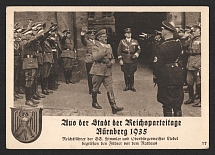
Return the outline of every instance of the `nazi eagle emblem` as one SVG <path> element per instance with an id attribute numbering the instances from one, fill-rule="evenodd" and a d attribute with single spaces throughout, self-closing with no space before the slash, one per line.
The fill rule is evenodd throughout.
<path id="1" fill-rule="evenodd" d="M 40 108 L 33 108 L 35 109 L 29 108 L 24 109 L 20 108 L 11 108 L 11 128 L 13 136 L 19 141 L 23 143 L 30 143 L 34 141 L 40 136 L 42 127 L 42 109 Z"/>

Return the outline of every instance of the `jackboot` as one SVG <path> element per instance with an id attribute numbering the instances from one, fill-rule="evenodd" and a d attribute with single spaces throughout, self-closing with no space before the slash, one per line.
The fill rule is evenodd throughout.
<path id="1" fill-rule="evenodd" d="M 64 71 L 64 75 L 66 82 L 66 84 L 69 84 L 68 72 L 70 71 Z"/>
<path id="2" fill-rule="evenodd" d="M 174 112 L 174 116 L 177 117 L 182 117 L 182 111 L 176 111 L 178 112 Z"/>
<path id="3" fill-rule="evenodd" d="M 201 107 L 201 101 L 197 103 L 191 106 L 195 107 Z"/>
<path id="4" fill-rule="evenodd" d="M 19 94 L 25 94 L 25 91 L 23 87 L 19 87 Z"/>
<path id="5" fill-rule="evenodd" d="M 194 91 L 193 86 L 189 85 L 188 84 L 189 98 L 188 100 L 183 103 L 185 104 L 189 104 L 194 103 Z"/>
<path id="6" fill-rule="evenodd" d="M 124 74 L 124 79 L 126 86 L 123 90 L 124 91 L 128 91 L 129 89 L 129 77 L 128 76 Z"/>
<path id="7" fill-rule="evenodd" d="M 68 73 L 68 74 L 69 83 L 76 84 L 71 80 L 72 76 L 72 71 L 71 69 Z"/>
<path id="8" fill-rule="evenodd" d="M 34 99 L 34 90 L 35 92 L 34 82 L 33 84 L 30 88 L 30 100 L 35 104 L 39 104 L 39 102 L 34 100 L 33 97 Z"/>
<path id="9" fill-rule="evenodd" d="M 26 87 L 25 89 L 26 93 L 25 91 L 26 99 L 25 104 L 31 106 L 32 107 L 36 107 L 38 106 L 34 104 L 31 100 L 31 87 Z"/>
<path id="10" fill-rule="evenodd" d="M 42 94 L 46 95 L 50 95 L 49 94 L 46 89 L 46 78 L 44 78 L 41 80 Z"/>
<path id="11" fill-rule="evenodd" d="M 197 84 L 196 85 L 196 90 L 195 99 L 200 99 L 201 91 L 201 85 Z"/>
<path id="12" fill-rule="evenodd" d="M 134 75 L 131 75 L 130 78 L 130 82 L 129 80 L 130 84 L 130 90 L 134 92 L 136 92 L 136 89 L 134 87 Z"/>
<path id="13" fill-rule="evenodd" d="M 15 85 L 14 88 L 14 97 L 17 99 L 23 99 L 23 96 L 21 96 L 18 94 L 19 90 L 18 85 Z"/>
<path id="14" fill-rule="evenodd" d="M 172 117 L 172 112 L 164 112 L 164 117 Z"/>
<path id="15" fill-rule="evenodd" d="M 121 111 L 125 108 L 121 107 L 117 107 L 115 100 L 114 94 L 112 90 L 111 92 L 107 92 L 108 99 L 111 106 L 112 112 L 114 114 L 115 114 L 119 111 Z"/>
<path id="16" fill-rule="evenodd" d="M 96 92 L 92 92 L 92 107 L 96 108 L 97 109 L 102 109 L 102 107 L 98 104 L 97 99 L 97 93 Z"/>

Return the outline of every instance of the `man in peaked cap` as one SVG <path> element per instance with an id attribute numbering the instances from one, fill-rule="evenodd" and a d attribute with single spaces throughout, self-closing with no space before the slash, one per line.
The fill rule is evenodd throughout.
<path id="1" fill-rule="evenodd" d="M 25 86 L 26 96 L 26 100 L 25 104 L 34 107 L 36 107 L 39 102 L 38 102 L 33 99 L 34 91 L 34 86 L 36 71 L 38 67 L 38 63 L 36 55 L 36 52 L 34 48 L 34 43 L 42 39 L 44 39 L 48 36 L 51 29 L 47 30 L 40 34 L 38 34 L 35 36 L 31 35 L 33 34 L 32 30 L 28 29 L 30 30 L 24 32 L 23 35 L 22 40 L 23 40 L 21 44 L 22 48 L 23 66 L 22 65 L 25 74 L 25 78 L 26 82 Z"/>
<path id="2" fill-rule="evenodd" d="M 82 43 L 86 48 L 87 51 L 85 59 L 86 64 L 86 68 L 88 79 L 88 83 L 89 93 L 91 96 L 92 92 L 93 85 L 92 82 L 92 74 L 91 76 L 90 71 L 94 61 L 92 54 L 92 47 L 94 46 L 95 42 L 95 35 L 96 31 L 95 29 L 91 29 L 86 32 L 86 30 L 82 29 L 81 34 L 81 39 Z M 101 94 L 100 90 L 99 92 L 98 90 L 98 94 Z M 85 34 L 89 35 L 86 38 Z"/>
<path id="3" fill-rule="evenodd" d="M 75 58 L 74 43 L 72 39 L 70 38 L 71 36 L 70 31 L 71 30 L 67 29 L 63 31 L 63 35 L 59 30 L 58 33 L 60 37 L 62 48 L 62 52 L 60 57 L 62 58 L 63 62 L 64 74 L 66 82 L 66 84 L 73 83 L 71 84 L 76 84 L 71 80 L 72 76 L 72 70 L 75 63 Z"/>
<path id="4" fill-rule="evenodd" d="M 98 41 L 95 41 L 95 43 L 93 47 L 92 48 L 92 56 L 95 61 L 94 62 L 90 71 L 90 75 L 91 73 L 93 76 L 92 81 L 93 85 L 92 94 L 92 105 L 93 107 L 98 109 L 102 109 L 102 107 L 98 104 L 97 99 L 97 95 L 99 88 L 103 82 L 103 84 L 107 91 L 107 93 L 108 99 L 112 109 L 112 113 L 115 114 L 119 111 L 121 111 L 124 109 L 121 107 L 117 107 L 116 105 L 115 98 L 113 90 L 113 85 L 112 87 L 113 82 L 112 77 L 112 72 L 111 70 L 112 66 L 115 62 L 115 61 L 110 44 L 107 44 L 107 34 L 105 29 L 101 29 L 96 35 L 96 39 L 97 37 Z"/>
<path id="5" fill-rule="evenodd" d="M 137 40 L 131 38 L 131 28 L 127 28 L 124 30 L 125 34 L 124 34 L 126 38 L 121 40 L 118 46 L 117 52 L 119 61 L 121 66 L 121 69 L 124 74 L 124 78 L 126 87 L 125 87 L 123 91 L 131 90 L 136 93 L 136 89 L 134 87 L 134 73 L 136 72 L 137 68 L 137 58 L 138 58 L 141 51 L 139 44 Z"/>
<path id="6" fill-rule="evenodd" d="M 167 21 L 163 21 L 162 24 L 163 25 L 161 35 L 164 41 L 159 45 L 157 46 L 153 63 L 153 71 L 154 77 L 153 79 L 155 83 L 157 83 L 158 87 L 157 96 L 157 101 L 163 104 L 163 112 L 165 117 L 171 117 L 172 115 L 172 109 L 174 113 L 174 116 L 179 117 L 183 116 L 182 115 L 181 107 L 184 97 L 183 89 L 184 77 L 184 72 L 183 68 L 179 63 L 179 57 L 181 53 L 182 49 L 181 48 L 180 42 L 176 41 L 173 37 L 174 32 L 176 31 L 174 27 Z"/>
<path id="7" fill-rule="evenodd" d="M 22 71 L 22 64 L 21 51 L 22 53 L 21 44 L 21 33 L 22 29 L 19 27 L 15 27 L 16 25 L 14 27 L 17 29 L 14 29 L 14 100 L 18 99 L 22 99 L 23 97 L 18 94 L 19 93 L 19 89 L 21 85 L 20 86 L 21 79 L 20 81 L 21 76 L 20 72 Z"/>
<path id="8" fill-rule="evenodd" d="M 193 25 L 191 28 L 191 33 L 192 33 L 191 37 L 189 41 L 188 48 L 188 53 L 187 72 L 187 83 L 188 85 L 189 99 L 183 103 L 185 104 L 189 104 L 194 103 L 194 99 L 200 99 L 200 103 L 199 101 L 198 103 L 193 105 L 195 107 L 201 107 L 201 80 L 200 76 L 201 64 L 201 27 L 198 25 Z M 196 95 L 194 95 L 194 83 L 196 83 Z"/>

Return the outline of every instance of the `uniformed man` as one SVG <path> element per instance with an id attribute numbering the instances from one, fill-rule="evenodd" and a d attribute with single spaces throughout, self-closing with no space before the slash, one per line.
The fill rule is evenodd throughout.
<path id="1" fill-rule="evenodd" d="M 88 83 L 89 93 L 91 96 L 92 92 L 92 87 L 93 89 L 92 80 L 92 75 L 90 73 L 91 68 L 94 61 L 92 54 L 92 48 L 95 43 L 95 35 L 96 31 L 95 29 L 91 29 L 86 32 L 86 30 L 82 30 L 81 35 L 81 40 L 83 45 L 86 46 L 87 53 L 86 54 L 85 60 L 86 64 L 86 68 L 88 79 Z M 85 33 L 88 35 L 88 39 L 86 38 Z M 98 94 L 101 94 L 100 90 L 99 92 L 98 90 Z"/>
<path id="2" fill-rule="evenodd" d="M 49 77 L 52 66 L 52 65 L 54 62 L 52 49 L 49 43 L 47 38 L 51 35 L 51 31 L 50 30 L 49 36 L 45 38 L 44 39 L 44 40 L 40 42 L 41 48 L 42 46 L 43 54 L 43 62 L 42 79 L 42 93 L 46 95 L 49 95 L 49 93 L 53 93 L 53 91 L 48 89 L 48 77 Z M 55 31 L 57 28 L 56 24 L 51 26 L 52 31 Z M 41 31 L 44 31 L 42 28 Z"/>
<path id="3" fill-rule="evenodd" d="M 119 44 L 118 47 L 117 51 L 119 62 L 120 63 L 122 72 L 124 72 L 124 78 L 126 87 L 125 87 L 123 91 L 131 90 L 136 93 L 136 89 L 134 87 L 134 73 L 136 72 L 137 68 L 137 58 L 138 58 L 141 51 L 139 44 L 137 41 L 137 40 L 131 38 L 132 34 L 131 33 L 131 28 L 127 28 L 124 30 L 126 39 L 122 39 Z"/>
<path id="4" fill-rule="evenodd" d="M 179 58 L 182 50 L 181 47 L 180 43 L 173 38 L 173 35 L 176 30 L 175 29 L 168 21 L 162 21 L 163 29 L 161 33 L 161 35 L 164 41 L 157 48 L 155 53 L 154 62 L 153 72 L 154 74 L 154 82 L 157 83 L 158 87 L 157 98 L 158 102 L 162 103 L 163 105 L 163 110 L 164 116 L 168 116 L 171 117 L 172 115 L 172 109 L 174 113 L 174 116 L 182 116 L 181 106 L 183 101 L 184 96 L 183 89 L 183 84 L 184 80 L 183 79 L 184 71 L 182 67 L 179 63 Z"/>
<path id="5" fill-rule="evenodd" d="M 21 35 L 22 29 L 19 27 L 14 30 L 14 100 L 20 99 L 24 98 L 18 94 L 19 92 L 19 83 L 20 73 L 22 69 L 22 65 L 21 50 Z"/>
<path id="6" fill-rule="evenodd" d="M 49 81 L 48 79 L 49 82 L 48 87 L 49 85 L 49 89 L 54 90 L 56 91 L 58 88 L 58 61 L 59 55 L 58 57 L 59 51 L 59 49 L 56 38 L 57 36 L 56 32 L 52 32 L 52 33 L 49 38 L 48 40 L 50 45 L 52 49 L 54 62 L 53 62 L 49 77 Z"/>
<path id="7" fill-rule="evenodd" d="M 113 90 L 113 85 L 112 87 L 113 82 L 112 77 L 112 72 L 111 70 L 112 66 L 115 62 L 114 56 L 113 55 L 111 46 L 108 44 L 107 43 L 107 34 L 105 29 L 101 29 L 96 35 L 97 40 L 98 39 L 92 49 L 92 55 L 94 60 L 95 60 L 89 73 L 93 75 L 92 81 L 93 85 L 92 94 L 92 105 L 93 107 L 98 109 L 102 109 L 102 107 L 98 104 L 97 99 L 97 95 L 99 88 L 103 82 L 103 84 L 107 91 L 107 93 L 108 99 L 112 109 L 112 113 L 115 114 L 119 111 L 123 110 L 123 108 L 121 107 L 117 107 L 116 104 L 114 95 Z"/>
<path id="8" fill-rule="evenodd" d="M 33 49 L 36 53 L 37 60 L 38 64 L 38 68 L 36 69 L 36 73 L 34 83 L 34 93 L 33 98 L 37 100 L 40 100 L 40 98 L 45 98 L 45 95 L 40 94 L 38 90 L 39 80 L 41 80 L 40 83 L 42 82 L 42 78 L 43 62 L 43 52 L 40 42 L 41 44 L 41 40 L 36 41 L 38 42 L 34 42 L 33 47 Z M 35 24 L 31 24 L 31 28 L 35 34 L 39 34 L 43 32 L 43 28 L 41 27 L 45 27 L 45 22 L 44 24 L 40 23 L 33 23 Z M 30 26 L 30 23 L 29 24 Z"/>
<path id="9" fill-rule="evenodd" d="M 201 98 L 201 84 L 199 72 L 200 72 L 201 64 L 201 27 L 198 25 L 193 25 L 191 28 L 192 34 L 188 50 L 188 54 L 187 71 L 187 81 L 189 93 L 189 99 L 183 103 L 185 104 L 189 104 L 194 103 L 195 96 L 194 95 L 194 88 L 193 88 L 195 81 L 196 83 L 196 92 L 198 96 L 196 96 L 196 99 Z M 195 105 L 197 106 L 201 106 L 201 102 L 200 102 Z"/>
<path id="10" fill-rule="evenodd" d="M 62 33 L 58 31 L 58 35 L 59 34 L 61 38 L 62 52 L 60 57 L 62 58 L 63 62 L 64 74 L 66 82 L 66 84 L 73 83 L 71 84 L 76 84 L 71 80 L 72 74 L 72 69 L 75 63 L 75 56 L 74 45 L 73 40 L 69 37 L 71 37 L 70 30 L 68 29 L 63 31 L 63 35 Z"/>
<path id="11" fill-rule="evenodd" d="M 35 36 L 33 36 L 33 33 L 31 29 L 30 29 L 23 31 L 22 41 L 21 45 L 22 49 L 23 65 L 23 69 L 25 74 L 26 86 L 25 91 L 26 96 L 26 100 L 25 104 L 34 107 L 36 107 L 39 102 L 35 101 L 33 98 L 33 91 L 34 93 L 33 86 L 35 78 L 36 70 L 38 68 L 38 64 L 36 55 L 36 51 L 34 50 L 33 45 L 34 43 L 45 37 L 49 34 L 50 29 L 44 33 L 38 34 Z"/>

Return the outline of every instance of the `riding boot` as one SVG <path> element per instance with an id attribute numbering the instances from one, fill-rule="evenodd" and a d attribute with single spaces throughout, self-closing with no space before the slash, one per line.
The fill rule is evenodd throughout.
<path id="1" fill-rule="evenodd" d="M 38 91 L 36 89 L 38 88 L 36 87 L 37 83 L 36 80 L 32 86 L 33 95 L 33 99 L 38 100 L 40 100 L 40 98 L 37 94 L 36 92 Z"/>
<path id="2" fill-rule="evenodd" d="M 45 98 L 45 95 L 40 94 L 38 90 L 38 84 L 36 84 L 35 88 L 36 86 L 36 95 L 40 98 Z"/>
<path id="3" fill-rule="evenodd" d="M 71 69 L 68 73 L 68 74 L 69 83 L 76 84 L 71 80 L 72 76 L 72 71 Z"/>
<path id="4" fill-rule="evenodd" d="M 125 91 L 129 90 L 129 77 L 128 76 L 124 74 L 124 79 L 126 87 L 122 90 Z"/>
<path id="5" fill-rule="evenodd" d="M 134 87 L 134 74 L 130 76 L 130 89 L 131 91 L 136 92 L 136 89 Z"/>
<path id="6" fill-rule="evenodd" d="M 108 99 L 111 106 L 112 112 L 114 114 L 115 114 L 119 111 L 121 111 L 125 108 L 121 107 L 117 107 L 115 100 L 114 94 L 112 90 L 111 92 L 107 92 Z"/>
<path id="7" fill-rule="evenodd" d="M 182 111 L 176 111 L 178 112 L 174 112 L 174 116 L 177 117 L 182 117 Z"/>
<path id="8" fill-rule="evenodd" d="M 55 74 L 54 77 L 54 88 L 57 89 L 58 89 L 58 74 Z"/>
<path id="9" fill-rule="evenodd" d="M 36 107 L 38 106 L 34 104 L 31 100 L 31 87 L 25 87 L 25 91 L 26 99 L 25 104 L 28 105 L 32 107 Z"/>
<path id="10" fill-rule="evenodd" d="M 96 108 L 97 109 L 102 109 L 102 107 L 98 104 L 97 99 L 97 93 L 96 92 L 92 92 L 92 107 Z"/>
<path id="11" fill-rule="evenodd" d="M 64 71 L 64 75 L 66 82 L 66 84 L 69 84 L 68 73 L 70 71 Z"/>
<path id="12" fill-rule="evenodd" d="M 185 104 L 189 104 L 194 103 L 194 92 L 193 85 L 188 85 L 189 97 L 189 99 L 188 100 L 183 103 Z"/>
<path id="13" fill-rule="evenodd" d="M 14 97 L 17 99 L 23 99 L 23 96 L 21 96 L 18 94 L 19 90 L 18 85 L 15 84 L 14 89 Z"/>
<path id="14" fill-rule="evenodd" d="M 201 88 L 200 84 L 196 84 L 196 90 L 195 99 L 200 99 L 201 93 Z"/>
<path id="15" fill-rule="evenodd" d="M 46 89 L 46 78 L 42 78 L 41 83 L 42 90 L 42 94 L 46 95 L 50 95 L 49 94 Z"/>
<path id="16" fill-rule="evenodd" d="M 34 92 L 35 94 L 34 82 L 30 88 L 30 100 L 35 104 L 39 104 L 39 102 L 34 100 Z"/>

